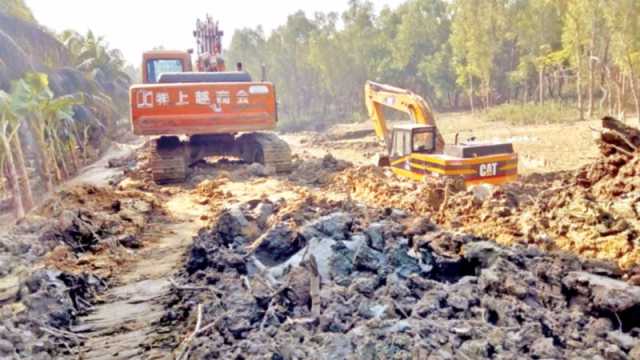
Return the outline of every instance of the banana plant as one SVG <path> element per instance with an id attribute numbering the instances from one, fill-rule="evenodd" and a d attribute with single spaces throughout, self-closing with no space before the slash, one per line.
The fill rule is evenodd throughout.
<path id="1" fill-rule="evenodd" d="M 23 149 L 20 129 L 24 120 L 12 111 L 12 103 L 14 100 L 13 96 L 4 94 L 1 107 L 3 108 L 2 112 L 9 125 L 12 130 L 12 135 L 10 139 L 18 177 L 18 181 L 22 192 L 23 199 L 23 204 L 26 211 L 30 210 L 34 205 L 31 183 L 28 171 L 27 172 L 26 160 Z"/>
<path id="2" fill-rule="evenodd" d="M 45 131 L 45 124 L 42 118 L 42 109 L 47 100 L 54 96 L 48 86 L 48 79 L 45 74 L 35 73 L 27 73 L 23 78 L 12 83 L 12 93 L 14 100 L 12 104 L 14 112 L 25 119 L 35 141 L 36 162 L 38 166 L 39 174 L 43 181 L 47 192 L 53 192 L 53 180 L 51 164 L 52 162 L 51 155 L 47 150 Z"/>
<path id="3" fill-rule="evenodd" d="M 71 167 L 72 157 L 71 152 L 75 152 L 75 147 L 69 147 L 69 139 L 73 137 L 71 128 L 74 122 L 74 114 L 73 107 L 83 103 L 83 98 L 79 95 L 66 95 L 57 98 L 49 99 L 42 108 L 42 117 L 44 121 L 46 134 L 49 141 L 49 149 L 54 156 L 55 161 L 54 168 L 58 173 L 56 175 L 59 179 L 68 177 L 72 174 Z M 60 167 L 57 166 L 59 161 Z"/>
<path id="4" fill-rule="evenodd" d="M 16 125 L 12 130 L 11 123 L 12 114 L 10 108 L 10 98 L 8 94 L 0 90 L 0 154 L 8 183 L 12 191 L 13 201 L 15 212 L 17 218 L 23 218 L 25 214 L 25 209 L 23 201 L 23 196 L 18 178 L 19 178 L 14 156 L 10 144 L 13 137 L 17 135 L 18 128 Z"/>
<path id="5" fill-rule="evenodd" d="M 47 75 L 39 73 L 27 73 L 23 79 L 14 82 L 12 93 L 15 99 L 13 103 L 15 112 L 25 118 L 35 139 L 40 173 L 45 182 L 47 191 L 53 191 L 53 182 L 54 178 L 59 182 L 64 179 L 63 171 L 57 163 L 63 164 L 63 169 L 67 167 L 62 150 L 59 133 L 61 125 L 68 124 L 73 117 L 73 106 L 82 103 L 81 97 L 76 95 L 68 95 L 56 98 L 49 88 Z"/>

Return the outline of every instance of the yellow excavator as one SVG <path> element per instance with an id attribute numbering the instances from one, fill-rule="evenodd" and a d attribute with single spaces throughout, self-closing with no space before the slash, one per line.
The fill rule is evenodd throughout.
<path id="1" fill-rule="evenodd" d="M 365 102 L 377 136 L 387 146 L 387 153 L 379 156 L 378 166 L 389 166 L 397 175 L 420 181 L 428 177 L 458 177 L 464 180 L 465 185 L 488 184 L 496 185 L 514 181 L 517 177 L 518 158 L 511 143 L 480 143 L 473 141 L 458 143 L 456 135 L 456 144 L 446 144 L 436 125 L 434 115 L 428 102 L 420 96 L 410 91 L 392 86 L 368 81 L 365 86 Z M 407 113 L 412 123 L 394 125 L 390 129 L 385 118 L 384 107 Z"/>

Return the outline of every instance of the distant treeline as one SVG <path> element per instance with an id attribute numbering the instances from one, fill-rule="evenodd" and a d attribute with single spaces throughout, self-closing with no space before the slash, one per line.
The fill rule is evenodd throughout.
<path id="1" fill-rule="evenodd" d="M 281 116 L 290 129 L 361 118 L 364 112 L 363 87 L 366 80 L 375 80 L 410 89 L 428 97 L 438 110 L 485 109 L 497 104 L 557 101 L 572 103 L 584 118 L 598 113 L 623 114 L 625 110 L 640 114 L 640 0 L 409 0 L 395 9 L 387 8 L 376 14 L 370 1 L 350 0 L 348 8 L 344 13 L 317 13 L 311 19 L 301 11 L 289 16 L 286 23 L 267 35 L 261 27 L 236 31 L 226 57 L 231 62 L 242 61 L 254 77 L 260 77 L 262 63 L 266 66 L 268 79 L 276 83 L 279 94 Z"/>

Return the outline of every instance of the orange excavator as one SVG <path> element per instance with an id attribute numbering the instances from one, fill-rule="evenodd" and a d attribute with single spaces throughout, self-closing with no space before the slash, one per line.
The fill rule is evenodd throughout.
<path id="1" fill-rule="evenodd" d="M 253 81 L 250 75 L 242 69 L 242 65 L 238 62 L 236 71 L 227 71 L 221 53 L 223 32 L 219 30 L 219 24 L 208 15 L 204 21 L 197 20 L 195 34 L 197 46 L 196 62 L 192 63 L 192 51 L 151 51 L 144 53 L 142 67 L 143 84 L 132 86 L 130 90 L 131 121 L 134 135 L 157 136 L 154 142 L 151 158 L 151 168 L 154 180 L 158 183 L 183 182 L 187 177 L 189 166 L 206 157 L 213 156 L 230 156 L 239 158 L 248 163 L 260 163 L 278 172 L 288 171 L 291 167 L 291 151 L 287 143 L 271 132 L 277 125 L 276 89 L 272 83 L 265 81 Z"/>

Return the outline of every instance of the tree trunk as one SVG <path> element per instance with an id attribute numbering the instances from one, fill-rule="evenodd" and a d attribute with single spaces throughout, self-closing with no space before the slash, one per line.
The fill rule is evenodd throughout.
<path id="1" fill-rule="evenodd" d="M 584 120 L 584 106 L 583 102 L 582 89 L 581 72 L 579 68 L 578 68 L 577 73 L 576 85 L 577 91 L 577 97 L 578 105 L 580 116 L 580 120 Z M 578 67 L 579 67 L 580 66 L 578 62 Z"/>
<path id="2" fill-rule="evenodd" d="M 542 65 L 539 70 L 539 103 L 540 105 L 544 104 L 544 68 Z"/>
<path id="3" fill-rule="evenodd" d="M 558 78 L 558 96 L 559 100 L 563 101 L 563 91 L 565 80 L 566 75 L 564 69 L 562 69 L 559 77 Z"/>
<path id="4" fill-rule="evenodd" d="M 474 89 L 473 86 L 473 76 L 471 75 L 469 75 L 469 100 L 472 114 L 473 113 L 475 112 L 473 94 Z"/>
<path id="5" fill-rule="evenodd" d="M 23 198 L 20 190 L 20 186 L 18 182 L 18 178 L 12 151 L 8 140 L 5 135 L 0 135 L 0 145 L 3 149 L 5 153 L 5 158 L 6 174 L 9 185 L 12 191 L 15 214 L 17 219 L 22 219 L 25 215 L 25 211 L 22 199 Z"/>
<path id="6" fill-rule="evenodd" d="M 593 57 L 594 57 L 595 37 L 595 24 L 592 24 L 592 32 L 591 36 L 589 53 L 588 66 L 589 75 L 588 94 L 588 107 L 587 114 L 590 119 L 593 115 L 594 107 L 594 95 L 595 77 L 594 75 L 595 69 Z"/>
<path id="7" fill-rule="evenodd" d="M 630 78 L 630 86 L 632 93 L 633 99 L 634 99 L 636 115 L 638 123 L 640 123 L 640 96 L 637 84 L 637 79 L 632 75 Z"/>
<path id="8" fill-rule="evenodd" d="M 50 142 L 52 150 L 51 152 L 53 159 L 54 164 L 56 164 L 57 168 L 57 172 L 60 183 L 65 179 L 69 178 L 70 175 L 66 160 L 66 155 L 59 138 L 55 131 L 56 130 L 51 130 L 51 137 Z M 60 163 L 58 167 L 58 165 L 58 159 Z"/>
<path id="9" fill-rule="evenodd" d="M 634 70 L 633 62 L 630 54 L 627 52 L 627 63 L 629 67 L 629 79 L 630 87 L 634 101 L 637 121 L 640 123 L 640 96 L 637 83 L 637 78 L 636 74 Z"/>
<path id="10" fill-rule="evenodd" d="M 622 95 L 622 85 L 618 75 L 618 80 L 615 80 L 614 85 L 615 83 L 616 91 L 616 102 L 615 107 L 616 117 L 621 120 L 620 118 L 622 103 L 621 97 Z"/>
<path id="11" fill-rule="evenodd" d="M 47 192 L 53 192 L 53 183 L 52 176 L 49 164 L 49 158 L 46 152 L 47 146 L 45 141 L 43 132 L 38 127 L 35 123 L 36 119 L 29 119 L 27 122 L 35 140 L 35 147 L 38 165 L 39 165 L 40 175 L 45 185 Z"/>
<path id="12" fill-rule="evenodd" d="M 33 195 L 30 183 L 29 176 L 26 166 L 25 161 L 22 145 L 20 137 L 20 134 L 16 134 L 13 140 L 13 155 L 15 159 L 15 163 L 18 177 L 18 180 L 23 198 L 22 197 L 24 210 L 28 211 L 33 208 L 34 204 Z"/>
<path id="13" fill-rule="evenodd" d="M 622 77 L 622 83 L 621 114 L 622 114 L 621 119 L 626 122 L 626 104 L 627 94 L 628 82 L 628 78 L 627 76 L 623 74 Z"/>
<path id="14" fill-rule="evenodd" d="M 553 100 L 555 97 L 554 87 L 555 75 L 551 73 L 552 74 L 547 74 L 545 77 L 546 81 L 546 85 L 547 97 Z"/>
<path id="15" fill-rule="evenodd" d="M 78 158 L 77 153 L 75 142 L 73 138 L 68 145 L 69 149 L 69 155 L 71 160 L 71 164 L 73 167 L 73 173 L 74 175 L 78 173 L 80 169 L 80 166 Z"/>

